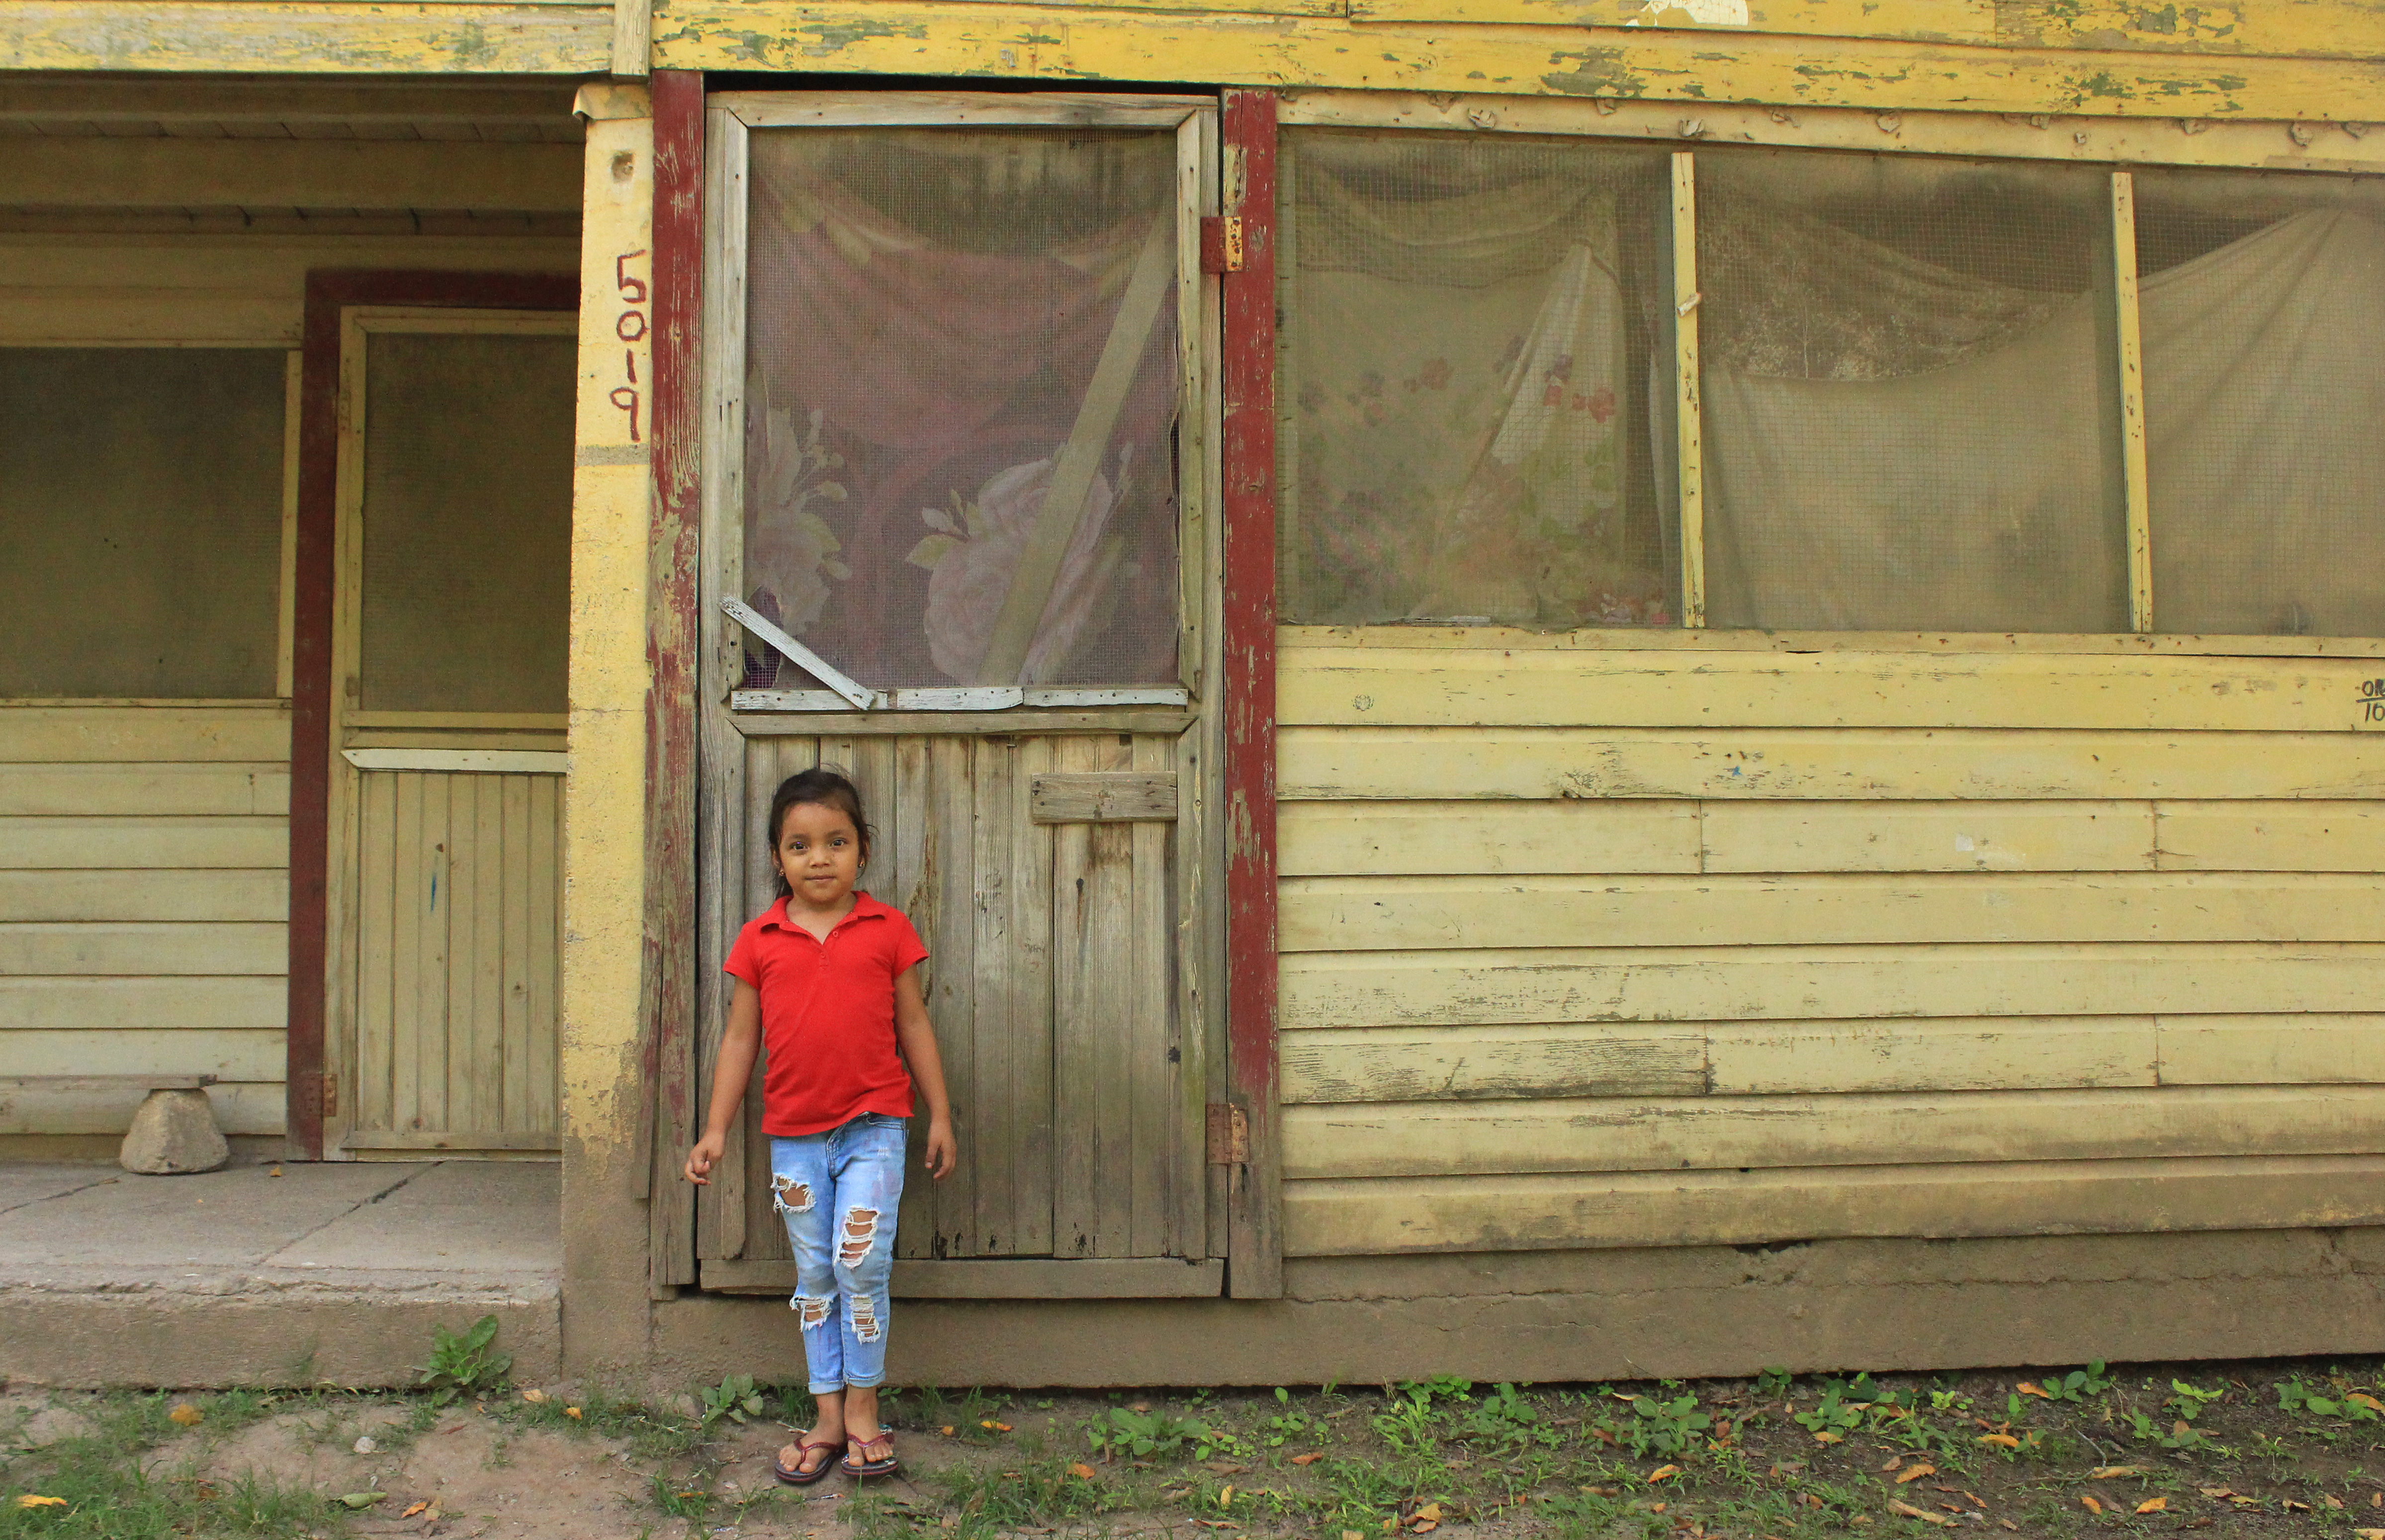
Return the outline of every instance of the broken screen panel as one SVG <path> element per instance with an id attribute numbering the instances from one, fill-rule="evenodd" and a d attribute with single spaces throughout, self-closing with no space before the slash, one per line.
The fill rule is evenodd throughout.
<path id="1" fill-rule="evenodd" d="M 1173 685 L 1178 679 L 1178 151 L 1175 131 L 998 129 L 756 130 L 750 138 L 743 601 L 867 687 Z M 817 682 L 759 641 L 748 639 L 743 684 L 811 689 Z"/>

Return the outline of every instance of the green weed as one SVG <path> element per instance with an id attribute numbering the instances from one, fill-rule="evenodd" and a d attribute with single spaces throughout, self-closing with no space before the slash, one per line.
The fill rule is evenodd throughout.
<path id="1" fill-rule="evenodd" d="M 481 1394 L 503 1386 L 513 1364 L 509 1355 L 496 1352 L 493 1346 L 499 1323 L 494 1314 L 482 1317 L 461 1335 L 452 1334 L 443 1327 L 434 1327 L 432 1352 L 429 1362 L 420 1367 L 417 1385 L 432 1390 L 434 1404 L 444 1405 L 466 1394 Z"/>

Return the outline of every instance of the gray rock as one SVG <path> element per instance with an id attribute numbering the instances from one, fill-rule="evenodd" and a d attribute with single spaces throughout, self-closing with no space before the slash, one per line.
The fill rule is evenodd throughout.
<path id="1" fill-rule="evenodd" d="M 226 1164 L 231 1154 L 228 1142 L 218 1125 L 209 1097 L 204 1089 L 153 1089 L 136 1112 L 120 1149 L 119 1162 L 127 1171 L 149 1174 L 190 1174 L 212 1171 Z"/>

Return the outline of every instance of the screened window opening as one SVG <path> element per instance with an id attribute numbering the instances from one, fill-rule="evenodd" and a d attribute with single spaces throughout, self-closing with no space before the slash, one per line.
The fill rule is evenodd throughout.
<path id="1" fill-rule="evenodd" d="M 568 710 L 568 596 L 577 348 L 568 335 L 379 331 L 368 336 L 359 677 L 362 710 L 552 714 Z"/>
<path id="2" fill-rule="evenodd" d="M 2177 170 L 2135 175 L 2155 626 L 2166 632 L 2385 637 L 2385 197 L 2375 181 L 2336 177 Z"/>
<path id="3" fill-rule="evenodd" d="M 270 349 L 0 348 L 0 528 L 7 531 L 0 574 L 0 697 L 215 699 L 273 698 L 277 689 L 286 354 Z"/>
<path id="4" fill-rule="evenodd" d="M 1280 176 L 1280 607 L 1287 622 L 1330 625 L 1429 623 L 1560 629 L 1593 626 L 1669 626 L 1679 621 L 1679 540 L 1663 502 L 1673 478 L 1669 171 L 1666 154 L 1559 138 L 1304 128 L 1284 132 Z"/>
<path id="5" fill-rule="evenodd" d="M 2102 169 L 1744 149 L 1696 156 L 1704 402 L 1705 566 L 1710 625 L 1764 628 L 2086 632 L 2129 629 L 2126 509 L 2121 470 L 2110 180 Z"/>
<path id="6" fill-rule="evenodd" d="M 1178 682 L 1178 139 L 1173 130 L 810 129 L 755 130 L 750 137 L 743 599 L 833 665 L 873 689 L 971 686 L 1168 686 Z M 816 689 L 808 674 L 749 638 L 744 688 Z M 1032 551 L 1056 542 L 1058 560 L 1038 564 Z"/>

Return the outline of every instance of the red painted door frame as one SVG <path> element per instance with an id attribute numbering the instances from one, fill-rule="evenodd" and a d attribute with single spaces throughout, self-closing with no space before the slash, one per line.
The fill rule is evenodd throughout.
<path id="1" fill-rule="evenodd" d="M 293 1159 L 321 1160 L 327 1108 L 334 1088 L 326 1073 L 328 827 L 342 311 L 356 304 L 576 311 L 579 285 L 576 275 L 506 274 L 393 270 L 323 270 L 309 273 L 306 293 L 301 391 L 301 428 L 294 569 L 289 866 L 286 1136 Z"/>
<path id="2" fill-rule="evenodd" d="M 677 1176 L 678 1160 L 695 1135 L 696 879 L 699 607 L 702 282 L 704 245 L 705 78 L 701 71 L 657 69 L 650 77 L 655 143 L 652 222 L 654 304 L 651 528 L 649 549 L 645 896 L 642 959 L 642 1058 L 649 1088 L 643 1099 L 641 1163 L 650 1196 L 650 1278 L 658 1294 L 697 1282 L 693 1189 Z"/>
<path id="3" fill-rule="evenodd" d="M 1282 1294 L 1280 1120 L 1278 1116 L 1278 981 L 1275 778 L 1276 662 L 1276 317 L 1277 98 L 1271 91 L 1226 91 L 1221 123 L 1229 217 L 1242 219 L 1244 266 L 1223 276 L 1223 680 L 1229 1068 L 1230 1096 L 1248 1124 L 1248 1161 L 1231 1167 L 1229 1203 L 1229 1294 L 1237 1298 L 1277 1298 Z"/>

